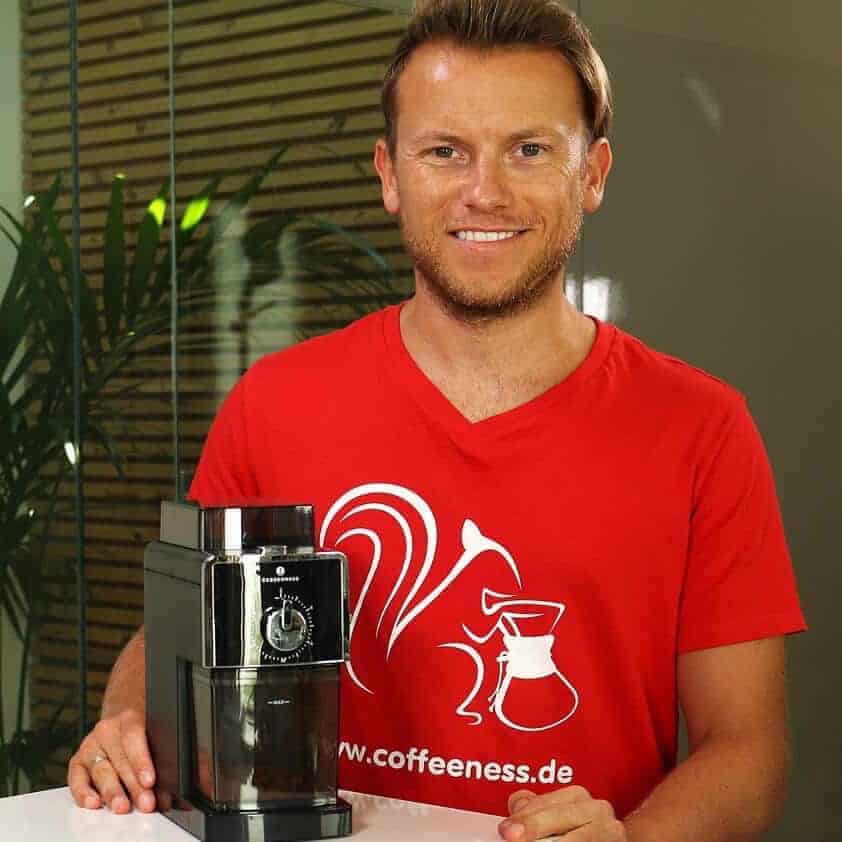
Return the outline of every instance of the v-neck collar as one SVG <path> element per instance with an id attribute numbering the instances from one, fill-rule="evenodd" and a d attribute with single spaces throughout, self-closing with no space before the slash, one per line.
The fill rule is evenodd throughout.
<path id="1" fill-rule="evenodd" d="M 489 437 L 502 436 L 541 420 L 550 408 L 560 402 L 569 401 L 604 363 L 610 352 L 616 333 L 615 327 L 590 315 L 597 328 L 595 340 L 587 356 L 567 377 L 537 396 L 511 409 L 475 422 L 465 417 L 424 373 L 409 353 L 401 335 L 400 316 L 403 303 L 386 307 L 382 315 L 385 366 L 397 386 L 408 394 L 422 414 L 447 431 L 453 438 L 464 444 L 480 440 L 487 442 Z"/>

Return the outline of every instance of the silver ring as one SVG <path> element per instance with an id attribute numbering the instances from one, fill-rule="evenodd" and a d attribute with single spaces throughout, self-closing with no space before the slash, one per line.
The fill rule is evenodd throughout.
<path id="1" fill-rule="evenodd" d="M 98 763 L 102 761 L 107 759 L 107 755 L 99 751 L 94 758 L 92 762 L 92 767 Z"/>

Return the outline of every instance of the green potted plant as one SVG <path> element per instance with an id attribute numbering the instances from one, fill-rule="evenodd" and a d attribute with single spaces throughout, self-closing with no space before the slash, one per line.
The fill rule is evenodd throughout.
<path id="1" fill-rule="evenodd" d="M 16 248 L 16 260 L 0 306 L 0 611 L 22 644 L 14 722 L 3 722 L 0 709 L 0 796 L 19 792 L 22 772 L 36 788 L 52 752 L 75 742 L 78 727 L 63 721 L 60 714 L 72 699 L 57 703 L 49 719 L 25 728 L 25 708 L 32 649 L 48 600 L 45 582 L 64 581 L 70 591 L 76 572 L 75 559 L 57 561 L 48 552 L 51 527 L 62 511 L 58 485 L 75 471 L 72 330 L 74 314 L 81 320 L 81 438 L 104 446 L 117 473 L 121 474 L 122 455 L 109 434 L 108 387 L 125 371 L 137 350 L 168 342 L 172 307 L 171 266 L 175 263 L 178 281 L 178 310 L 188 317 L 213 307 L 220 289 L 212 264 L 234 220 L 242 222 L 243 212 L 286 150 L 282 149 L 241 186 L 211 221 L 209 215 L 223 177 L 214 178 L 188 202 L 169 241 L 164 235 L 170 196 L 165 185 L 149 203 L 130 252 L 124 212 L 124 177 L 114 177 L 103 237 L 102 282 L 100 291 L 81 275 L 79 314 L 72 313 L 73 262 L 71 249 L 56 206 L 62 187 L 58 177 L 46 192 L 35 196 L 25 223 L 1 207 L 0 230 Z M 250 269 L 237 288 L 240 327 L 273 306 L 270 301 L 254 307 L 255 292 L 280 287 L 294 277 L 299 287 L 312 284 L 358 314 L 403 298 L 387 263 L 365 240 L 325 220 L 280 211 L 245 228 L 238 237 Z"/>

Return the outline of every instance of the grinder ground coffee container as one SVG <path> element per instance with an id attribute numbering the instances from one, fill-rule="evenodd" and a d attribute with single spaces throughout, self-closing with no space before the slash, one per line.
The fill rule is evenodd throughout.
<path id="1" fill-rule="evenodd" d="M 348 656 L 347 559 L 339 552 L 315 552 L 312 506 L 201 508 L 187 504 L 162 503 L 161 540 L 148 545 L 144 559 L 147 725 L 150 746 L 157 773 L 156 795 L 162 812 L 193 835 L 208 842 L 286 842 L 342 836 L 351 833 L 351 806 L 337 795 L 340 666 Z"/>

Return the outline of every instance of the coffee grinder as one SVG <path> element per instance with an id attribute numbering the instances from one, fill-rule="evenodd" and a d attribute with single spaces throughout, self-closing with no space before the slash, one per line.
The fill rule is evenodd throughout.
<path id="1" fill-rule="evenodd" d="M 147 545 L 144 560 L 147 732 L 157 775 L 156 794 L 160 810 L 170 819 L 204 842 L 287 842 L 345 836 L 351 832 L 351 807 L 337 792 L 340 667 L 348 657 L 347 559 L 339 552 L 315 552 L 313 507 L 309 505 L 202 508 L 188 504 L 163 502 L 160 540 Z"/>

